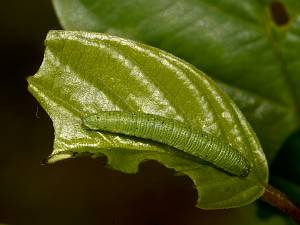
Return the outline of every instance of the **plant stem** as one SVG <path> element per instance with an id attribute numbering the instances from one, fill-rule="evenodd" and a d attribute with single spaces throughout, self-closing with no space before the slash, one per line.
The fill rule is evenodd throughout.
<path id="1" fill-rule="evenodd" d="M 266 189 L 264 194 L 261 198 L 262 200 L 286 214 L 295 221 L 299 224 L 300 224 L 300 209 L 283 193 L 273 187 L 269 185 Z"/>

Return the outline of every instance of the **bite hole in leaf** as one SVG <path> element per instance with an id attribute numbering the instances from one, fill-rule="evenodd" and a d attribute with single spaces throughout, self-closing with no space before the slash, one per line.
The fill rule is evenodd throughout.
<path id="1" fill-rule="evenodd" d="M 270 6 L 270 13 L 271 11 L 272 18 L 274 22 L 277 26 L 283 26 L 288 24 L 290 19 L 285 6 L 280 2 L 278 1 L 273 1 Z"/>

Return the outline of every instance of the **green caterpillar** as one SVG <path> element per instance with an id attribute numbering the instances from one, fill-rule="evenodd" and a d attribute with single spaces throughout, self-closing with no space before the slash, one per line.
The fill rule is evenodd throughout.
<path id="1" fill-rule="evenodd" d="M 93 115 L 82 118 L 84 126 L 92 130 L 106 131 L 119 134 L 124 134 L 130 136 L 134 136 L 139 138 L 148 139 L 171 146 L 188 154 L 201 159 L 212 164 L 216 167 L 225 171 L 233 175 L 244 177 L 248 175 L 250 170 L 250 164 L 242 154 L 228 144 L 222 142 L 217 138 L 207 134 L 199 130 L 194 129 L 186 124 L 176 120 L 163 117 L 157 115 L 142 113 L 136 113 L 117 111 L 104 111 Z"/>

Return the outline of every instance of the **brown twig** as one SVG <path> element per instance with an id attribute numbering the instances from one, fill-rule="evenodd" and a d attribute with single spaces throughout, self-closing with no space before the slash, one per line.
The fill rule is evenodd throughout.
<path id="1" fill-rule="evenodd" d="M 287 215 L 299 224 L 300 224 L 300 209 L 283 193 L 273 187 L 269 185 L 266 189 L 264 195 L 260 198 L 264 201 L 274 207 L 278 209 Z"/>

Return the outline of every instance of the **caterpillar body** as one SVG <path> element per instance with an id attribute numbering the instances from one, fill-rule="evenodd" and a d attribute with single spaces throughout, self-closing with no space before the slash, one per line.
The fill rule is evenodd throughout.
<path id="1" fill-rule="evenodd" d="M 244 177 L 248 175 L 250 170 L 250 165 L 247 159 L 237 150 L 228 144 L 221 141 L 217 138 L 202 131 L 191 127 L 180 121 L 156 115 L 143 113 L 137 113 L 118 111 L 105 111 L 92 115 L 83 118 L 83 125 L 92 130 L 104 131 L 147 139 L 151 140 L 171 146 L 190 155 L 201 159 L 212 164 L 216 167 L 233 175 Z"/>

